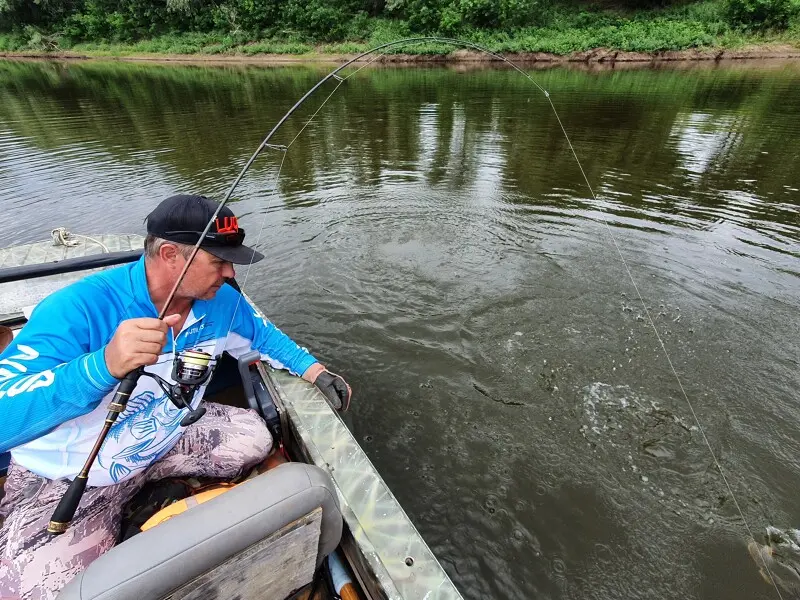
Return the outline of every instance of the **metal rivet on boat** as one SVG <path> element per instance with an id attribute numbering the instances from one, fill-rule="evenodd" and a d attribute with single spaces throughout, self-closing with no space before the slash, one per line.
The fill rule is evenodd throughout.
<path id="1" fill-rule="evenodd" d="M 406 557 L 405 560 L 405 564 L 410 567 L 413 566 L 414 562 L 414 559 L 411 557 Z"/>

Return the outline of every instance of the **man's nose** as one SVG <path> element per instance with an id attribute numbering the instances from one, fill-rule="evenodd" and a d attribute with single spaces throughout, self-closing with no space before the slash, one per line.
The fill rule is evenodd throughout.
<path id="1" fill-rule="evenodd" d="M 235 270 L 232 263 L 228 262 L 226 262 L 224 266 L 223 272 L 225 278 L 234 278 L 235 276 Z"/>

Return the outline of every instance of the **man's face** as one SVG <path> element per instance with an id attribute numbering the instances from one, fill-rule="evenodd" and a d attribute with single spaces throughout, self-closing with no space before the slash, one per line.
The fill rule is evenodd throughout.
<path id="1" fill-rule="evenodd" d="M 214 297 L 227 278 L 232 278 L 236 275 L 232 263 L 223 260 L 205 251 L 201 248 L 189 268 L 180 288 L 180 294 L 185 297 L 196 299 L 208 300 Z"/>

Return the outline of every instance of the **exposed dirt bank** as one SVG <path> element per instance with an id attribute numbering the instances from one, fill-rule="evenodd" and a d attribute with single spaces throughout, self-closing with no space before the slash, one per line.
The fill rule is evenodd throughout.
<path id="1" fill-rule="evenodd" d="M 567 64 L 614 65 L 618 63 L 652 64 L 659 63 L 742 60 L 789 60 L 800 59 L 800 47 L 785 44 L 746 47 L 737 49 L 693 49 L 647 53 L 626 52 L 602 48 L 562 55 L 543 53 L 507 53 L 502 55 L 514 62 L 544 66 Z M 219 64 L 287 64 L 329 62 L 340 63 L 356 56 L 321 52 L 298 55 L 284 54 L 263 54 L 251 55 L 234 53 L 209 55 L 199 54 L 147 54 L 111 55 L 100 52 L 90 53 L 65 51 L 61 52 L 0 52 L 2 58 L 28 59 L 87 60 L 93 59 L 168 63 Z M 387 64 L 483 64 L 497 61 L 495 57 L 472 50 L 458 50 L 448 54 L 434 55 L 396 54 L 380 57 L 376 62 Z"/>

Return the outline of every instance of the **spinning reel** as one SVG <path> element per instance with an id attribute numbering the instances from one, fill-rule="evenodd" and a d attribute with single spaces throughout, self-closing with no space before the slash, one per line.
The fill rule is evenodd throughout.
<path id="1" fill-rule="evenodd" d="M 207 382 L 213 371 L 212 356 L 205 352 L 197 350 L 185 350 L 175 355 L 171 377 L 176 383 L 172 384 L 155 374 L 143 370 L 143 374 L 155 380 L 169 398 L 176 408 L 189 410 L 183 418 L 180 424 L 185 427 L 198 421 L 206 412 L 205 407 L 192 408 L 191 403 L 197 388 Z"/>

